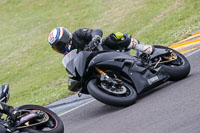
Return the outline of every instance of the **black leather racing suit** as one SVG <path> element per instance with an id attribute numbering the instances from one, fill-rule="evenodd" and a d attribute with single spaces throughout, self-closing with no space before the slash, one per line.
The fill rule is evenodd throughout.
<path id="1" fill-rule="evenodd" d="M 80 50 L 84 50 L 85 46 L 91 42 L 92 38 L 96 35 L 100 36 L 101 38 L 103 34 L 102 30 L 98 29 L 93 29 L 81 28 L 77 30 L 73 33 L 72 34 L 72 44 L 70 50 L 76 49 Z"/>
<path id="2" fill-rule="evenodd" d="M 14 108 L 13 107 L 6 104 L 2 102 L 0 102 L 0 112 L 2 113 L 6 113 L 4 114 L 10 115 L 12 111 Z M 6 133 L 6 129 L 1 123 L 3 121 L 0 120 L 0 133 Z"/>
<path id="3" fill-rule="evenodd" d="M 90 43 L 95 36 L 97 35 L 101 37 L 102 37 L 103 33 L 102 30 L 98 29 L 93 29 L 81 28 L 77 30 L 73 33 L 72 34 L 72 44 L 70 50 L 77 49 L 80 51 L 84 50 L 86 45 Z M 131 37 L 130 35 L 129 38 L 127 34 L 124 35 L 127 35 L 127 38 L 125 41 L 120 41 L 120 42 L 117 40 L 113 42 L 111 37 L 112 37 L 113 32 L 112 34 L 111 34 L 107 37 L 103 39 L 102 43 L 103 49 L 108 50 L 115 50 L 126 49 L 130 43 L 131 39 Z"/>

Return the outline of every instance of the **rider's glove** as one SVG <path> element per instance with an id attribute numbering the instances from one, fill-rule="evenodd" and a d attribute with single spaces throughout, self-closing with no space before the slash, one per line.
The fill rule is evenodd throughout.
<path id="1" fill-rule="evenodd" d="M 95 50 L 95 49 L 98 45 L 99 44 L 102 42 L 102 38 L 100 36 L 96 35 L 92 38 L 92 41 L 86 46 L 85 50 L 88 50 L 86 51 L 91 50 L 89 51 Z"/>
<path id="2" fill-rule="evenodd" d="M 96 41 L 91 41 L 87 46 L 86 44 L 85 50 L 87 51 L 91 51 L 96 50 L 94 49 L 98 46 L 98 42 Z"/>
<path id="3" fill-rule="evenodd" d="M 92 41 L 97 41 L 95 42 L 101 43 L 102 42 L 102 38 L 98 35 L 95 35 L 92 39 Z"/>
<path id="4" fill-rule="evenodd" d="M 18 110 L 13 108 L 14 109 L 10 109 L 8 112 L 8 116 L 10 116 L 10 117 L 14 122 L 16 120 L 18 115 L 19 115 L 19 111 Z"/>

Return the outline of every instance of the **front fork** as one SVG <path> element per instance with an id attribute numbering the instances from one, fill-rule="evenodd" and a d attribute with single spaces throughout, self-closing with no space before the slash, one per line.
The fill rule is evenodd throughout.
<path id="1" fill-rule="evenodd" d="M 113 74 L 114 78 L 109 77 L 107 73 L 100 69 L 96 67 L 95 66 L 96 70 L 100 73 L 100 81 L 109 85 L 110 86 L 117 86 L 115 87 L 123 85 L 122 84 L 122 80 L 121 80 L 118 78 L 117 77 L 115 74 Z"/>

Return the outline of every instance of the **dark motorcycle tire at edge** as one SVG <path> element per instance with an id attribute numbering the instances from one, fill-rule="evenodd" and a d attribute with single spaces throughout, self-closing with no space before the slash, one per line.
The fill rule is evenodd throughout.
<path id="1" fill-rule="evenodd" d="M 137 97 L 137 93 L 133 87 L 127 83 L 124 82 L 124 84 L 130 91 L 130 95 L 126 97 L 120 97 L 111 95 L 107 93 L 106 93 L 99 88 L 97 87 L 96 83 L 97 79 L 93 79 L 89 81 L 87 87 L 90 94 L 96 99 L 102 102 L 103 103 L 113 106 L 120 107 L 125 107 L 131 105 L 136 102 Z"/>
<path id="2" fill-rule="evenodd" d="M 166 71 L 170 76 L 169 80 L 172 81 L 177 81 L 182 79 L 186 77 L 187 77 L 190 72 L 190 64 L 186 57 L 177 51 L 173 49 L 163 46 L 158 45 L 154 45 L 155 48 L 168 49 L 172 50 L 177 56 L 181 59 L 182 63 L 180 66 L 175 66 L 171 67 L 170 65 L 163 65 Z"/>
<path id="3" fill-rule="evenodd" d="M 50 131 L 40 131 L 35 129 L 29 128 L 23 129 L 23 131 L 31 133 L 64 133 L 64 126 L 62 120 L 56 115 L 58 114 L 56 114 L 50 110 L 41 106 L 35 105 L 25 105 L 21 106 L 17 109 L 22 110 L 40 110 L 46 113 L 56 121 L 56 126 Z"/>

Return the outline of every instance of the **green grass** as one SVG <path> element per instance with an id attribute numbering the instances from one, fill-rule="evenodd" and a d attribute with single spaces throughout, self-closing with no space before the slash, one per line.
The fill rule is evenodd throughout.
<path id="1" fill-rule="evenodd" d="M 0 0 L 0 48 L 0 74 L 1 72 L 0 81 L 1 84 L 6 82 L 10 83 L 11 93 L 11 98 L 9 104 L 16 106 L 24 104 L 35 104 L 44 105 L 73 94 L 67 89 L 67 74 L 61 63 L 63 56 L 58 54 L 51 49 L 47 41 L 48 34 L 55 27 L 63 26 L 73 31 L 81 27 L 92 28 L 101 28 L 104 32 L 104 37 L 113 32 L 126 32 L 133 35 L 136 38 L 148 44 L 161 44 L 167 46 L 187 36 L 193 31 L 200 29 L 200 0 L 135 0 L 53 0 Z"/>

